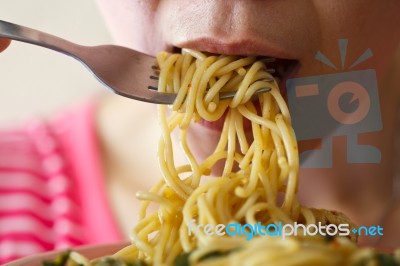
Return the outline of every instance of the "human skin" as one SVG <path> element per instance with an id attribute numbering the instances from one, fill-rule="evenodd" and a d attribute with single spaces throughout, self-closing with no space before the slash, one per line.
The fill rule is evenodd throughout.
<path id="1" fill-rule="evenodd" d="M 346 140 L 342 138 L 334 139 L 334 166 L 329 169 L 301 169 L 299 195 L 302 202 L 307 205 L 344 211 L 358 224 L 368 225 L 377 223 L 388 225 L 385 230 L 396 232 L 390 225 L 400 221 L 400 215 L 388 218 L 387 213 L 397 209 L 398 202 L 393 202 L 393 158 L 395 134 L 396 114 L 399 104 L 400 80 L 392 76 L 395 55 L 400 39 L 400 1 L 390 0 L 384 2 L 377 0 L 316 0 L 312 1 L 294 0 L 266 1 L 257 0 L 251 1 L 240 0 L 232 1 L 214 0 L 192 1 L 170 0 L 117 0 L 113 1 L 97 0 L 116 43 L 153 55 L 163 50 L 172 51 L 173 47 L 184 47 L 221 54 L 253 54 L 289 58 L 299 60 L 301 67 L 297 73 L 298 77 L 334 73 L 338 71 L 314 60 L 315 52 L 321 50 L 337 65 L 341 65 L 337 44 L 338 39 L 346 38 L 349 42 L 347 57 L 348 62 L 353 62 L 368 48 L 373 51 L 374 56 L 358 66 L 353 70 L 374 69 L 377 75 L 383 126 L 382 131 L 360 135 L 361 141 L 374 145 L 382 151 L 382 161 L 378 164 L 348 164 L 345 159 Z M 192 146 L 199 158 L 203 158 L 214 146 L 219 133 L 199 125 L 194 125 L 191 131 Z M 400 237 L 398 233 L 389 234 L 379 241 L 379 245 L 400 245 Z M 368 240 L 360 240 L 367 244 Z M 103 129 L 107 123 L 103 122 Z"/>

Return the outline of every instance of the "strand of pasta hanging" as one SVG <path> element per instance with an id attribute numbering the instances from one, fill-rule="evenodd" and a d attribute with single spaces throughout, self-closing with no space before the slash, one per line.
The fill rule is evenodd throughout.
<path id="1" fill-rule="evenodd" d="M 299 231 L 296 237 L 253 236 L 250 240 L 244 236 L 208 235 L 202 230 L 190 235 L 190 228 L 206 224 L 214 226 L 232 224 L 292 224 L 296 222 L 305 225 L 314 225 L 318 222 L 333 223 L 325 217 L 335 217 L 342 222 L 352 223 L 343 214 L 328 211 L 302 207 L 296 199 L 299 165 L 297 146 L 287 107 L 272 76 L 266 70 L 263 62 L 254 57 L 247 57 L 208 55 L 200 52 L 184 49 L 182 54 L 160 53 L 156 60 L 161 68 L 159 86 L 160 92 L 177 93 L 177 97 L 172 107 L 172 113 L 168 115 L 166 106 L 159 106 L 158 111 L 162 134 L 159 143 L 158 157 L 163 179 L 148 192 L 138 192 L 137 197 L 143 201 L 140 211 L 140 219 L 131 233 L 132 244 L 110 257 L 98 259 L 92 262 L 80 254 L 71 251 L 68 261 L 87 266 L 129 262 L 133 265 L 153 265 L 228 266 L 257 265 L 286 266 L 355 265 L 370 263 L 377 265 L 384 260 L 394 264 L 400 262 L 400 249 L 393 257 L 377 253 L 374 249 L 358 247 L 354 242 L 357 237 L 328 237 L 320 235 L 306 235 Z M 200 120 L 215 121 L 225 116 L 219 141 L 214 150 L 204 161 L 197 161 L 188 144 L 187 131 L 190 124 Z M 178 130 L 182 152 L 186 155 L 187 163 L 183 165 L 175 165 L 171 134 Z M 202 183 L 202 178 L 210 175 L 214 166 L 221 160 L 225 163 L 221 176 Z M 219 93 L 235 91 L 234 99 L 220 100 Z M 253 97 L 256 91 L 265 87 L 272 88 L 270 92 Z M 244 125 L 246 118 L 251 126 L 251 136 L 246 135 Z"/>
<path id="2" fill-rule="evenodd" d="M 210 246 L 211 242 L 227 241 L 223 238 L 213 239 L 201 234 L 194 237 L 188 235 L 188 223 L 193 220 L 199 223 L 226 224 L 236 221 L 243 223 L 257 222 L 268 223 L 280 221 L 288 223 L 299 219 L 301 209 L 295 197 L 298 180 L 298 157 L 297 146 L 290 122 L 290 116 L 285 102 L 280 93 L 276 83 L 267 71 L 263 62 L 257 61 L 255 57 L 219 56 L 207 56 L 202 53 L 185 49 L 182 54 L 160 53 L 157 58 L 160 70 L 159 92 L 177 93 L 177 97 L 172 107 L 172 113 L 167 119 L 166 106 L 159 106 L 159 118 L 163 134 L 160 140 L 158 154 L 163 180 L 149 192 L 141 192 L 137 194 L 138 198 L 144 200 L 140 216 L 140 221 L 131 234 L 135 252 L 130 253 L 154 264 L 171 263 L 178 254 L 203 246 Z M 214 121 L 219 119 L 226 115 L 220 139 L 213 153 L 201 163 L 196 160 L 187 143 L 187 129 L 191 122 L 201 120 Z M 188 161 L 187 165 L 175 166 L 171 135 L 175 129 L 179 130 L 181 145 Z M 201 178 L 210 174 L 213 167 L 219 160 L 225 160 L 222 176 L 200 186 Z M 249 141 L 245 134 L 244 119 L 251 120 L 252 141 Z M 255 91 L 267 87 L 272 88 L 269 93 L 260 94 L 256 104 L 251 100 Z M 219 100 L 219 92 L 236 91 L 234 98 L 230 100 Z M 148 213 L 147 209 L 151 202 L 160 204 L 156 212 Z M 278 202 L 279 195 L 284 197 L 283 202 Z"/>

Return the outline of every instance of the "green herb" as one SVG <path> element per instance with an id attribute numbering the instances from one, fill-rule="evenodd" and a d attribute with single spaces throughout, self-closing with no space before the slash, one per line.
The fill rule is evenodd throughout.
<path id="1" fill-rule="evenodd" d="M 133 263 L 128 263 L 127 266 L 147 266 L 147 263 L 143 262 L 145 261 L 139 260 Z"/>
<path id="2" fill-rule="evenodd" d="M 70 252 L 71 251 L 66 251 L 57 256 L 54 260 L 48 261 L 46 261 L 42 262 L 42 266 L 65 266 L 69 258 Z"/>
<path id="3" fill-rule="evenodd" d="M 326 243 L 328 243 L 332 242 L 335 238 L 336 237 L 327 234 L 324 238 Z"/>
<path id="4" fill-rule="evenodd" d="M 95 261 L 97 262 L 93 264 L 96 266 L 126 266 L 126 263 L 121 260 L 110 257 L 105 257 Z"/>
<path id="5" fill-rule="evenodd" d="M 387 254 L 380 253 L 376 255 L 377 261 L 380 263 L 377 265 L 384 266 L 400 266 L 400 265 L 394 258 L 394 257 L 388 254 Z"/>
<path id="6" fill-rule="evenodd" d="M 372 256 L 373 257 L 367 258 L 365 258 L 353 265 L 356 266 L 367 266 L 371 265 L 382 266 L 400 266 L 400 263 L 396 261 L 392 255 L 381 253 L 377 253 Z"/>
<path id="7" fill-rule="evenodd" d="M 174 263 L 173 265 L 176 266 L 190 266 L 189 259 L 189 255 L 190 257 L 191 252 L 187 252 L 189 253 L 183 253 L 179 255 L 175 258 Z"/>
<path id="8" fill-rule="evenodd" d="M 96 260 L 95 262 L 91 263 L 94 266 L 147 266 L 147 265 L 144 261 L 138 260 L 132 263 L 128 263 L 120 259 L 118 259 L 111 257 L 104 257 Z M 53 260 L 49 261 L 44 261 L 41 266 L 66 266 L 71 264 L 67 264 L 67 263 L 69 259 L 70 251 L 68 251 L 61 254 Z"/>
<path id="9" fill-rule="evenodd" d="M 189 253 L 183 253 L 176 257 L 176 258 L 173 265 L 176 266 L 190 266 L 189 258 L 191 254 L 191 252 L 187 252 Z M 216 250 L 206 254 L 198 260 L 201 261 L 202 261 L 210 259 L 228 255 L 230 253 L 235 250 L 223 251 Z"/>
<path id="10" fill-rule="evenodd" d="M 105 257 L 96 261 L 96 263 L 94 263 L 94 266 L 147 266 L 147 265 L 144 261 L 138 260 L 132 263 L 128 263 L 120 259 L 115 258 L 111 257 Z"/>
<path id="11" fill-rule="evenodd" d="M 230 253 L 230 251 L 220 251 L 216 250 L 218 251 L 214 251 L 207 254 L 203 256 L 200 260 L 201 261 L 205 260 L 219 257 L 224 256 Z"/>

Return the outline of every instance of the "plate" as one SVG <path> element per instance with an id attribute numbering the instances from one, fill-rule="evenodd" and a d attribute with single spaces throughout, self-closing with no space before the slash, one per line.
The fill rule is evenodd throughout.
<path id="1" fill-rule="evenodd" d="M 76 247 L 72 248 L 72 250 L 76 251 L 82 254 L 90 259 L 93 259 L 99 257 L 113 254 L 129 244 L 129 242 L 118 242 L 120 243 L 109 244 L 95 245 L 91 245 Z M 58 251 L 53 251 L 29 256 L 10 262 L 3 266 L 36 266 L 40 265 L 45 260 L 50 260 L 55 258 L 61 253 L 66 251 L 64 250 L 56 250 Z"/>

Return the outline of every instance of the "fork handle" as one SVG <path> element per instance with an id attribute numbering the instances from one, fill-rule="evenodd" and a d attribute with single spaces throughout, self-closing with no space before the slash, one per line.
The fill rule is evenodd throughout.
<path id="1" fill-rule="evenodd" d="M 0 37 L 14 40 L 28 43 L 47 48 L 70 56 L 74 56 L 74 54 L 79 53 L 79 45 L 73 43 L 58 37 L 33 29 L 1 20 L 0 21 Z"/>

